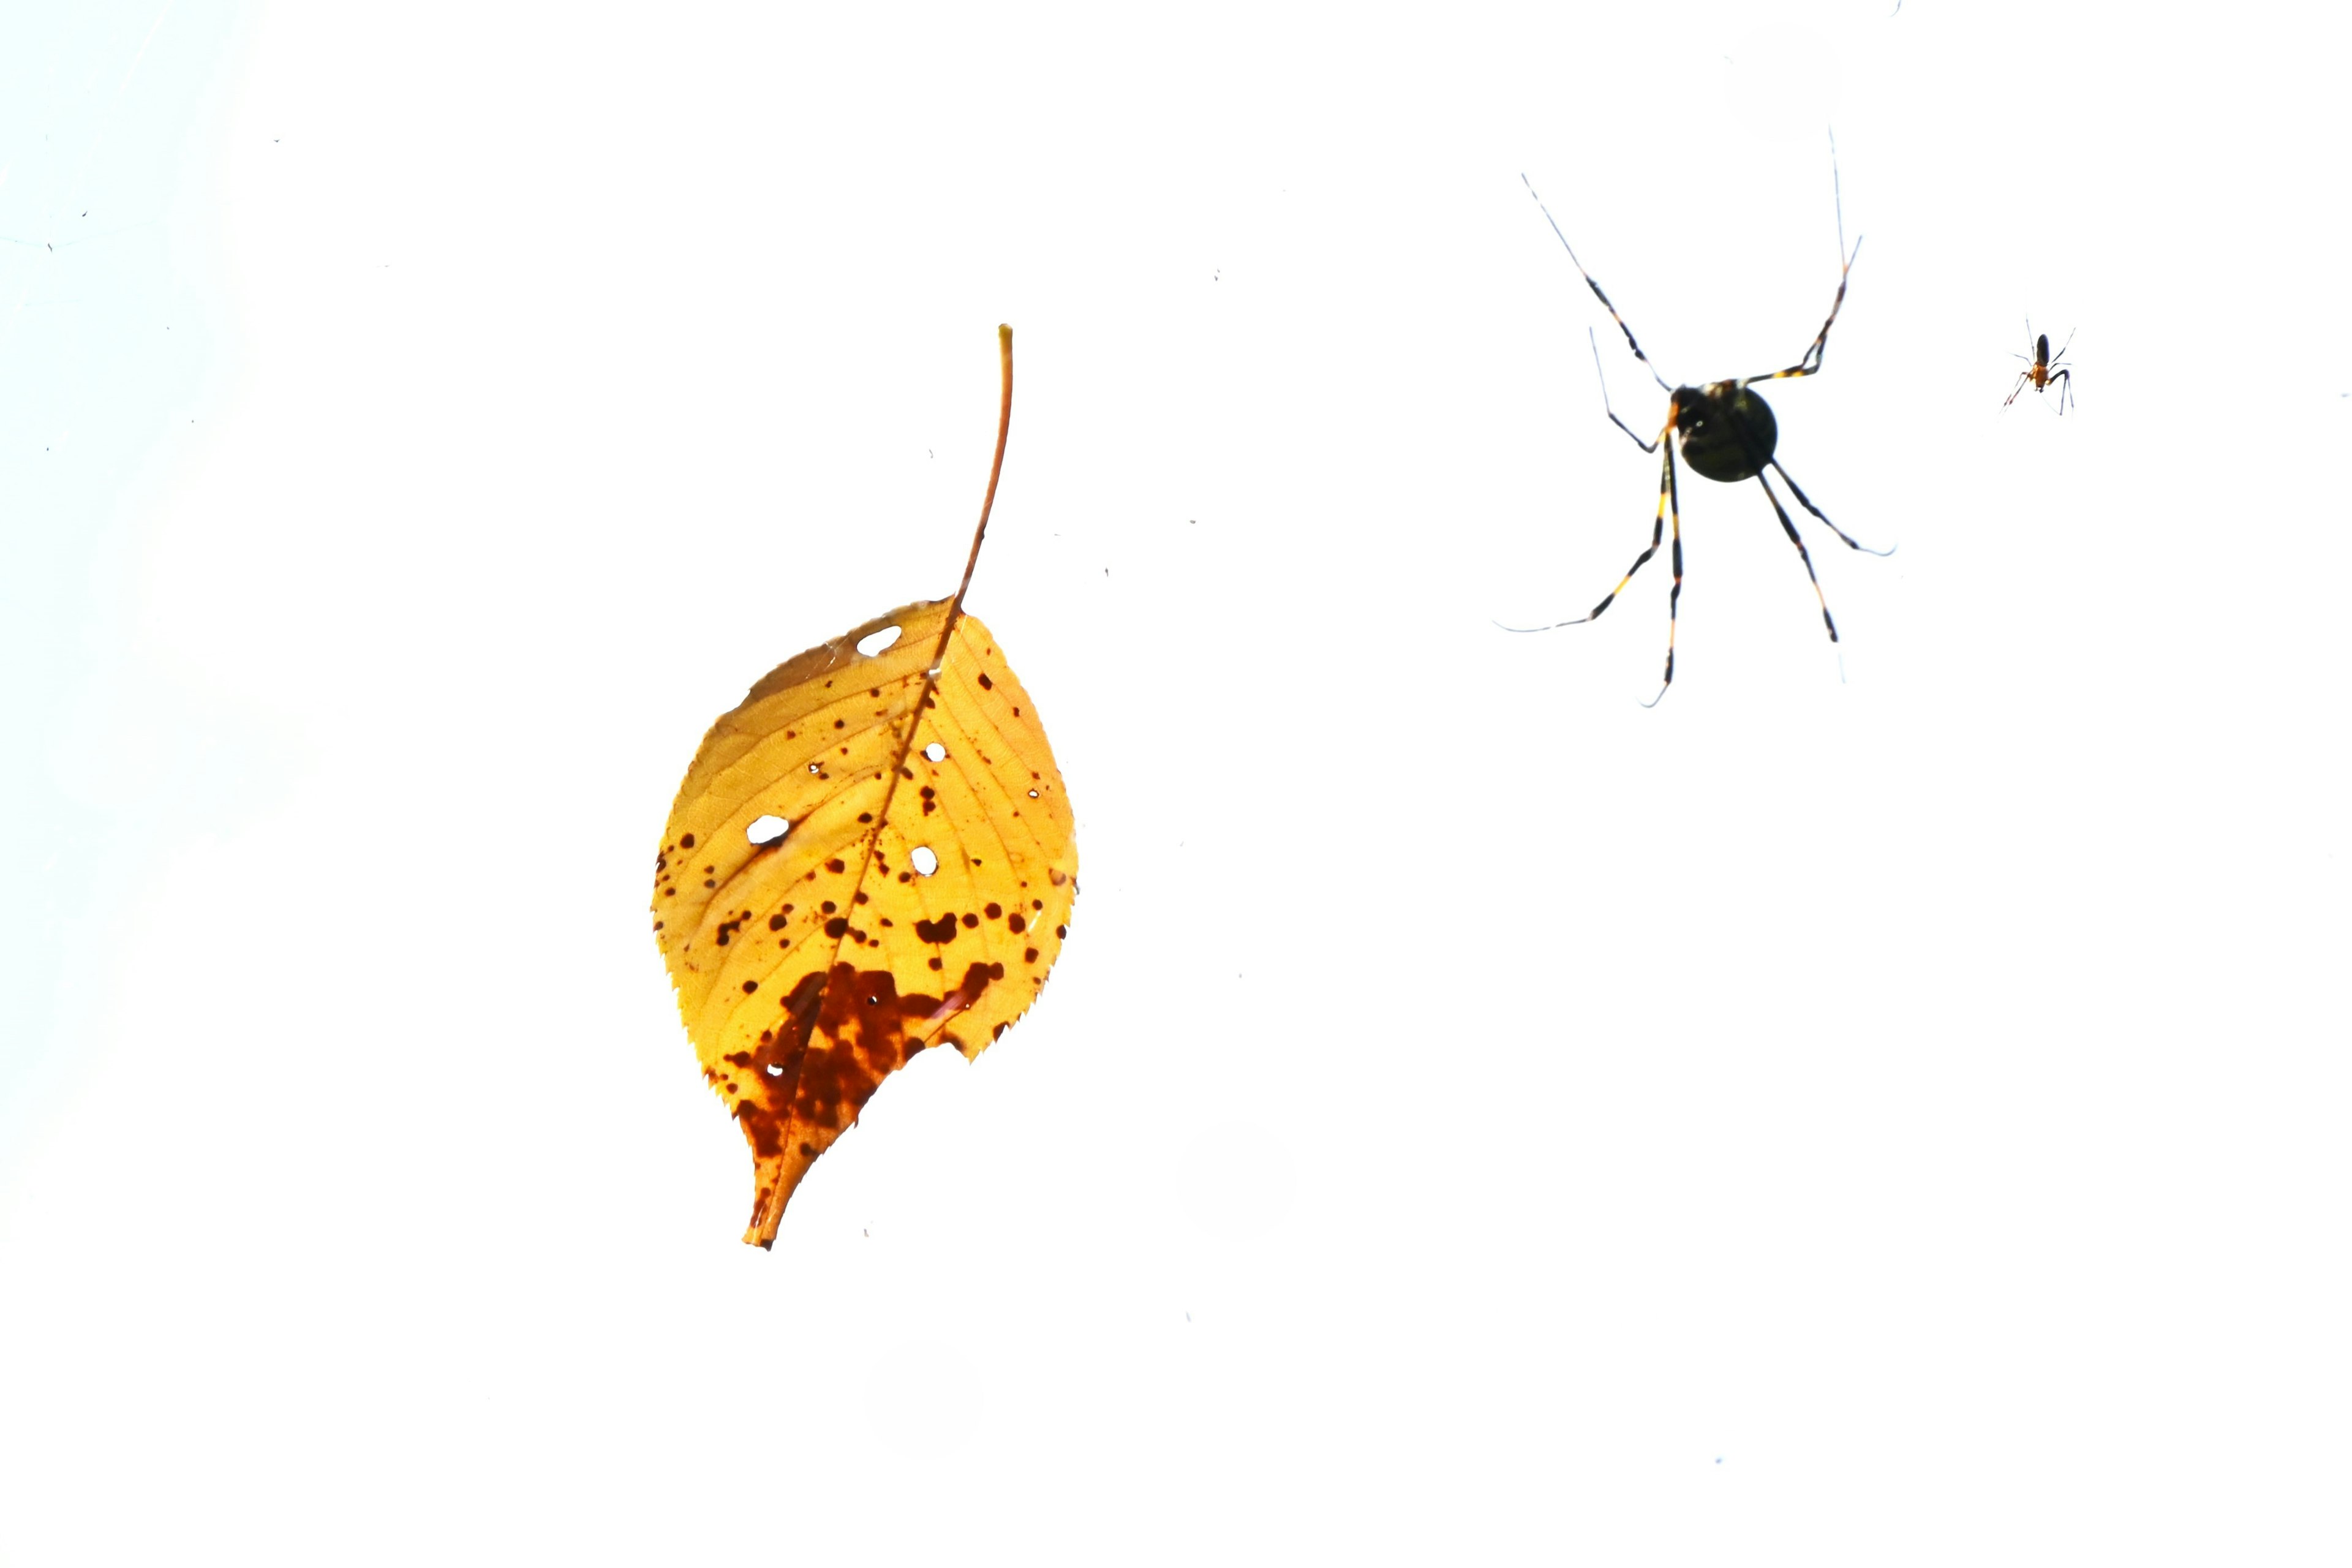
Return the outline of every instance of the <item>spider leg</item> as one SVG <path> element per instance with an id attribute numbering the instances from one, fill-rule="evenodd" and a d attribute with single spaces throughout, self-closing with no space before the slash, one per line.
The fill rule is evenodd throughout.
<path id="1" fill-rule="evenodd" d="M 1806 495 L 1776 458 L 1770 461 L 1769 467 L 1780 473 L 1801 505 L 1831 530 L 1843 542 L 1855 551 L 1882 557 L 1890 556 L 1895 552 L 1893 546 L 1882 551 L 1861 545 L 1837 527 Z"/>
<path id="2" fill-rule="evenodd" d="M 2048 379 L 2052 382 L 2060 384 L 2061 396 L 2058 403 L 2058 413 L 2062 416 L 2071 398 L 2071 369 L 2062 368 L 2052 373 Z"/>
<path id="3" fill-rule="evenodd" d="M 1670 689 L 1674 675 L 1675 634 L 1678 624 L 1678 602 L 1683 584 L 1684 566 L 1679 528 L 1679 512 L 1675 460 L 1671 443 L 1662 435 L 1662 442 L 1665 447 L 1662 478 L 1661 506 L 1671 514 L 1673 524 L 1672 554 L 1674 583 L 1670 595 L 1669 645 L 1665 658 L 1661 691 L 1644 706 L 1654 707 Z"/>
<path id="4" fill-rule="evenodd" d="M 2017 385 L 2012 390 L 2011 394 L 2004 401 L 2003 406 L 2006 407 L 2013 404 L 2015 399 L 2032 380 L 2032 372 L 2021 373 Z"/>
<path id="5" fill-rule="evenodd" d="M 1597 340 L 1590 327 L 1588 332 L 1589 342 L 1591 346 L 1595 361 L 1597 376 L 1600 381 L 1604 401 L 1604 411 L 1612 420 L 1646 452 L 1654 452 L 1657 448 L 1656 442 L 1645 442 L 1612 411 L 1609 404 L 1605 377 L 1597 352 Z"/>
<path id="6" fill-rule="evenodd" d="M 1624 336 L 1633 353 L 1651 372 L 1663 389 L 1673 390 L 1641 348 L 1628 326 L 1599 285 L 1584 268 L 1558 225 L 1523 173 L 1522 179 L 1548 221 L 1591 291 L 1612 316 Z"/>
<path id="7" fill-rule="evenodd" d="M 1634 574 L 1661 549 L 1674 483 L 1671 445 L 1666 439 L 1673 426 L 1662 432 L 1659 442 L 1648 446 L 1654 451 L 1660 443 L 1667 447 L 1665 462 L 1662 473 L 1657 516 L 1654 521 L 1652 540 L 1633 563 L 1617 584 L 1587 615 L 1545 626 L 1520 627 L 1497 625 L 1502 629 L 1517 633 L 1531 633 L 1589 622 L 1597 619 L 1626 587 Z M 1679 583 L 1678 503 L 1675 507 L 1676 547 L 1675 552 L 1677 579 Z M 1670 635 L 1669 668 L 1671 665 L 1671 638 Z"/>
<path id="8" fill-rule="evenodd" d="M 1853 258 L 1858 257 L 1861 242 L 1858 237 L 1853 251 L 1842 267 L 1840 282 L 1831 310 L 1821 330 L 1799 363 L 1780 371 L 1744 378 L 1738 383 L 1742 387 L 1764 381 L 1810 375 L 1819 372 L 1827 337 L 1846 295 L 1848 277 Z"/>
<path id="9" fill-rule="evenodd" d="M 1839 640 L 1833 619 L 1829 611 L 1808 551 L 1791 520 L 1766 479 L 1760 473 L 1757 476 L 1760 485 L 1764 488 L 1778 518 L 1787 535 L 1799 552 L 1817 596 L 1830 639 L 1833 644 Z M 1796 489 L 1791 481 L 1792 491 Z"/>
<path id="10" fill-rule="evenodd" d="M 2059 350 L 2052 355 L 2049 363 L 2053 365 L 2062 358 L 2066 351 L 2071 345 L 2072 337 L 2078 329 L 2071 330 L 2065 342 Z"/>
<path id="11" fill-rule="evenodd" d="M 1821 369 L 1827 337 L 1845 298 L 1851 268 L 1860 250 L 1862 238 L 1858 236 L 1852 252 L 1843 252 L 1842 193 L 1837 203 L 1841 248 L 1843 256 L 1840 282 L 1830 312 L 1817 336 L 1798 363 L 1781 371 L 1745 378 L 1738 383 L 1743 387 L 1763 381 L 1811 375 Z M 1833 137 L 1832 141 L 1833 191 L 1837 183 Z"/>

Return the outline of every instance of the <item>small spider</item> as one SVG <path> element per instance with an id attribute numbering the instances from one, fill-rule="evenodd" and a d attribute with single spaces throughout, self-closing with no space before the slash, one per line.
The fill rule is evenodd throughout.
<path id="1" fill-rule="evenodd" d="M 2002 406 L 2009 406 L 2029 384 L 2039 393 L 2053 383 L 2059 384 L 2061 394 L 2057 412 L 2062 416 L 2071 397 L 2071 368 L 2058 368 L 2058 362 L 2071 344 L 2072 331 L 2065 342 L 2054 355 L 2051 351 L 2046 334 L 2033 336 L 2033 350 L 2027 369 L 2020 374 L 2019 381 Z M 2032 334 L 2029 317 L 2026 322 L 2028 333 Z M 2026 355 L 2013 355 L 2026 360 Z"/>
<path id="2" fill-rule="evenodd" d="M 1506 627 L 1513 631 L 1540 631 L 1597 619 L 1658 550 L 1672 518 L 1674 584 L 1669 600 L 1669 642 L 1661 692 L 1647 706 L 1661 700 L 1674 679 L 1675 643 L 1683 567 L 1674 438 L 1679 436 L 1685 458 L 1700 476 L 1731 484 L 1754 477 L 1761 486 L 1811 580 L 1831 642 L 1839 637 L 1805 544 L 1763 470 L 1777 470 L 1799 503 L 1852 549 L 1880 556 L 1893 552 L 1870 550 L 1842 531 L 1807 496 L 1776 459 L 1777 423 L 1767 403 L 1749 388 L 1757 382 L 1811 375 L 1820 371 L 1826 338 L 1846 295 L 1846 277 L 1859 250 L 1844 251 L 1840 205 L 1841 280 L 1829 317 L 1799 363 L 1777 372 L 1697 386 L 1670 386 L 1649 360 L 1613 304 L 1578 259 L 1563 233 L 1528 182 L 1528 189 L 1592 292 L 1618 325 L 1633 352 L 1671 397 L 1666 421 L 1656 440 L 1645 441 L 1610 408 L 1595 337 L 1589 331 L 1608 417 L 1648 453 L 1664 449 L 1653 539 L 1613 589 L 1587 615 L 1545 627 Z"/>

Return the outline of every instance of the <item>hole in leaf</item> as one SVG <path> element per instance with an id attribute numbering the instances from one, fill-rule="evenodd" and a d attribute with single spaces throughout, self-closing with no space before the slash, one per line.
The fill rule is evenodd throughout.
<path id="1" fill-rule="evenodd" d="M 935 742 L 926 746 L 923 753 L 926 759 L 935 763 L 944 761 L 948 754 L 942 743 Z"/>
<path id="2" fill-rule="evenodd" d="M 1039 793 L 1036 789 L 1033 788 L 1027 792 L 1028 797 L 1034 799 L 1039 798 Z"/>
<path id="3" fill-rule="evenodd" d="M 918 847 L 911 853 L 909 858 L 915 869 L 920 874 L 927 877 L 935 874 L 939 864 L 937 855 L 928 847 Z"/>
<path id="4" fill-rule="evenodd" d="M 902 627 L 892 626 L 877 631 L 859 640 L 856 646 L 858 652 L 867 657 L 875 656 L 894 645 L 901 636 Z"/>
<path id="5" fill-rule="evenodd" d="M 788 833 L 791 826 L 788 821 L 773 815 L 763 815 L 751 823 L 746 829 L 748 841 L 754 846 L 765 846 L 775 842 Z"/>

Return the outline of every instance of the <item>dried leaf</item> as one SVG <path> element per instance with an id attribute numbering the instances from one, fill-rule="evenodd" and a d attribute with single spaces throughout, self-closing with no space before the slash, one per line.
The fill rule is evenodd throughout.
<path id="1" fill-rule="evenodd" d="M 655 926 L 703 1073 L 733 1111 L 755 1156 L 756 1199 L 745 1241 L 772 1246 L 786 1203 L 811 1164 L 856 1119 L 882 1079 L 921 1051 L 943 1041 L 975 1058 L 1031 1005 L 1058 953 L 1076 890 L 1072 812 L 1034 709 L 985 626 L 960 610 L 957 599 L 910 604 L 794 658 L 770 673 L 707 734 L 676 799 L 656 865 Z"/>

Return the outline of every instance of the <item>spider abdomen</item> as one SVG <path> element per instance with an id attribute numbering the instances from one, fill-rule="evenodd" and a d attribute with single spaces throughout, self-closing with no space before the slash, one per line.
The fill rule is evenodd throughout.
<path id="1" fill-rule="evenodd" d="M 1737 482 L 1759 475 L 1772 458 L 1777 446 L 1777 421 L 1764 399 L 1738 382 L 1726 381 L 1700 388 L 1680 387 L 1672 394 L 1674 429 L 1680 434 L 1684 458 L 1696 472 L 1718 482 Z"/>

